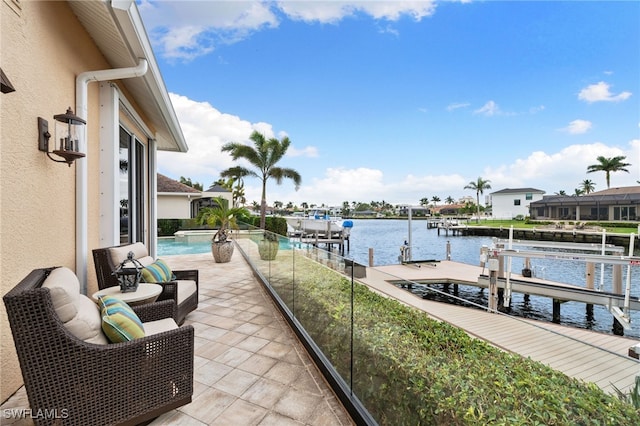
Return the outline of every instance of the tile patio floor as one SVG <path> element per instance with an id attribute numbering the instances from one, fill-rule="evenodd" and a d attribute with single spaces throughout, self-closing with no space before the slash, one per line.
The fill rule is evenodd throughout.
<path id="1" fill-rule="evenodd" d="M 162 257 L 174 269 L 200 269 L 200 306 L 186 318 L 185 324 L 191 324 L 195 330 L 194 400 L 187 405 L 158 417 L 150 425 L 238 425 L 279 425 L 354 425 L 353 421 L 325 381 L 271 300 L 254 277 L 252 271 L 236 248 L 231 263 L 215 264 L 210 254 L 183 255 Z M 24 387 L 3 404 L 1 408 L 29 408 Z M 30 419 L 12 419 L 0 418 L 1 425 L 33 425 Z"/>

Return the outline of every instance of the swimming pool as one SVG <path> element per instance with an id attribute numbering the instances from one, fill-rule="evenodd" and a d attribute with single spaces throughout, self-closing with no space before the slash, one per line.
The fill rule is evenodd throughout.
<path id="1" fill-rule="evenodd" d="M 176 241 L 175 238 L 158 238 L 157 248 L 158 256 L 160 256 L 190 254 L 196 254 L 209 253 L 211 250 L 211 243 L 209 239 L 208 241 L 188 242 Z"/>
<path id="2" fill-rule="evenodd" d="M 176 239 L 172 237 L 166 238 L 158 238 L 157 249 L 157 255 L 160 256 L 194 254 L 211 253 L 211 243 L 210 239 L 203 241 L 176 241 Z M 286 240 L 280 242 L 280 249 L 291 249 L 290 241 Z"/>

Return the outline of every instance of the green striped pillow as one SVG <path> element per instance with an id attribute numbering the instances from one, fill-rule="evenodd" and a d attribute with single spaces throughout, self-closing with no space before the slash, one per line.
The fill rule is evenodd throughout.
<path id="1" fill-rule="evenodd" d="M 157 259 L 155 262 L 142 269 L 142 281 L 148 283 L 159 283 L 173 281 L 175 277 L 168 265 L 162 259 Z"/>
<path id="2" fill-rule="evenodd" d="M 102 328 L 109 341 L 113 343 L 119 343 L 128 341 L 145 336 L 145 332 L 142 323 L 136 314 L 127 303 L 112 296 L 103 296 L 99 298 L 99 305 L 101 309 L 102 321 Z"/>

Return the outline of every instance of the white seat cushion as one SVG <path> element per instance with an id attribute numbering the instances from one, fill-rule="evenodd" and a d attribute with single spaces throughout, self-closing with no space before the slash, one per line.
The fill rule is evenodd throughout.
<path id="1" fill-rule="evenodd" d="M 166 331 L 167 331 L 179 328 L 177 324 L 173 318 L 164 318 L 164 319 L 143 323 L 143 326 L 146 336 L 157 334 Z"/>
<path id="2" fill-rule="evenodd" d="M 140 262 L 144 266 L 149 266 L 147 265 L 154 262 L 153 258 L 149 256 L 145 245 L 140 242 L 135 243 L 122 246 L 110 248 L 109 250 L 109 254 L 114 265 L 119 265 L 125 260 L 126 260 L 129 252 L 133 252 L 134 258 Z"/>
<path id="3" fill-rule="evenodd" d="M 177 304 L 181 304 L 185 300 L 195 293 L 197 292 L 197 287 L 195 281 L 191 280 L 177 280 Z"/>
<path id="4" fill-rule="evenodd" d="M 101 329 L 101 318 L 98 308 L 94 302 L 86 296 L 79 293 L 79 282 L 75 274 L 69 269 L 65 267 L 53 269 L 41 287 L 49 289 L 53 305 L 57 315 L 63 323 L 66 329 L 79 339 L 92 343 L 107 344 L 108 342 Z"/>

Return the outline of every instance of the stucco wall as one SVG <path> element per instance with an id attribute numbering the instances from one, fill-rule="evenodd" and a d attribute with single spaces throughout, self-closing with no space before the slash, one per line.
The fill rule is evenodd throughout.
<path id="1" fill-rule="evenodd" d="M 492 214 L 493 217 L 501 219 L 510 219 L 520 215 L 527 217 L 529 214 L 529 206 L 531 202 L 539 200 L 542 198 L 542 194 L 534 193 L 533 192 L 531 201 L 526 199 L 526 193 L 495 194 L 491 196 Z M 518 206 L 514 205 L 514 200 L 520 200 L 520 205 Z"/>
<path id="2" fill-rule="evenodd" d="M 63 163 L 54 163 L 42 152 L 38 150 L 37 117 L 48 119 L 50 131 L 54 128 L 53 115 L 64 113 L 69 106 L 75 109 L 75 75 L 87 70 L 109 68 L 106 62 L 65 2 L 46 2 L 22 1 L 17 14 L 10 0 L 1 0 L 0 65 L 17 91 L 7 94 L 0 94 L 1 119 L 0 132 L 1 156 L 0 161 L 0 205 L 1 209 L 0 240 L 0 289 L 3 295 L 34 268 L 62 265 L 75 269 L 75 165 L 69 167 Z M 95 154 L 98 137 L 98 94 L 96 85 L 89 85 L 88 145 L 89 195 L 89 248 L 93 247 L 97 237 L 95 232 L 97 221 L 98 160 Z M 0 345 L 1 375 L 0 400 L 4 401 L 23 384 L 4 307 L 2 303 L 0 314 L 1 341 Z M 89 264 L 89 291 L 95 288 L 93 265 Z"/>
<path id="3" fill-rule="evenodd" d="M 189 219 L 191 216 L 191 205 L 190 203 L 191 199 L 184 195 L 173 195 L 163 194 L 158 196 L 157 209 L 157 219 Z"/>

